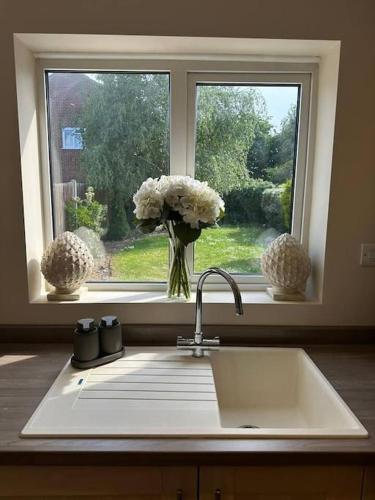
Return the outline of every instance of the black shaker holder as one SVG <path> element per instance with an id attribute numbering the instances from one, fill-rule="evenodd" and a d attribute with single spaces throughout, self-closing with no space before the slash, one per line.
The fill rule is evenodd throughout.
<path id="1" fill-rule="evenodd" d="M 119 351 L 111 354 L 100 356 L 98 358 L 88 361 L 80 361 L 74 358 L 74 356 L 71 357 L 71 363 L 74 368 L 83 369 L 88 369 L 103 365 L 119 359 L 123 357 L 125 353 L 125 347 L 121 347 L 123 348 Z"/>

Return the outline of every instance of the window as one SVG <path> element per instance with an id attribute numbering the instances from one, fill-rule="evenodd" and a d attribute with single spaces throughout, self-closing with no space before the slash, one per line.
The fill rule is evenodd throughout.
<path id="1" fill-rule="evenodd" d="M 58 234 L 66 230 L 74 231 L 87 243 L 96 261 L 94 273 L 91 278 L 96 281 L 162 281 L 166 279 L 168 267 L 168 240 L 159 234 L 140 237 L 134 226 L 132 195 L 146 178 L 169 173 L 169 74 L 116 72 L 96 73 L 49 71 L 46 75 L 48 110 L 50 169 L 52 191 L 54 234 Z M 68 118 L 79 126 L 63 129 L 66 149 L 80 149 L 78 156 L 66 156 L 60 152 L 54 132 L 58 123 Z"/>
<path id="2" fill-rule="evenodd" d="M 260 258 L 266 244 L 281 233 L 291 231 L 292 207 L 292 188 L 295 170 L 297 119 L 299 104 L 299 87 L 295 85 L 234 84 L 222 83 L 196 83 L 195 156 L 195 177 L 207 182 L 223 195 L 226 206 L 226 216 L 217 229 L 205 232 L 195 245 L 194 271 L 199 273 L 213 265 L 227 269 L 231 273 L 249 275 L 260 275 Z"/>
<path id="3" fill-rule="evenodd" d="M 306 221 L 305 200 L 311 78 L 314 69 L 295 71 L 281 72 L 272 62 L 265 72 L 253 71 L 249 62 L 247 70 L 226 70 L 226 63 L 180 61 L 122 62 L 116 70 L 80 69 L 77 61 L 72 69 L 48 69 L 47 61 L 43 66 L 46 94 L 49 171 L 53 228 L 51 238 L 66 230 L 74 231 L 87 243 L 93 254 L 96 264 L 90 282 L 120 282 L 154 287 L 167 280 L 169 252 L 167 236 L 161 230 L 147 236 L 139 234 L 134 224 L 132 195 L 146 178 L 169 174 L 190 175 L 205 181 L 222 195 L 226 205 L 226 215 L 218 227 L 205 230 L 189 254 L 192 282 L 208 266 L 219 266 L 236 275 L 241 284 L 265 283 L 260 271 L 260 256 L 269 242 L 283 232 L 289 232 L 303 242 Z M 60 148 L 58 130 L 62 130 L 62 148 L 76 150 L 74 154 L 66 155 Z"/>
<path id="4" fill-rule="evenodd" d="M 82 136 L 79 127 L 64 127 L 62 130 L 62 149 L 79 150 L 83 149 Z"/>

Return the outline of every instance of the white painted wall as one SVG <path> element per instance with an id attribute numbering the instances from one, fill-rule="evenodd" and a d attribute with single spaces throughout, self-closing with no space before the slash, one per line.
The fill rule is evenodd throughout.
<path id="1" fill-rule="evenodd" d="M 1 228 L 0 261 L 2 265 L 0 272 L 0 324 L 17 323 L 49 324 L 72 323 L 76 317 L 109 313 L 118 314 L 124 323 L 191 323 L 193 315 L 193 305 L 179 304 L 170 305 L 162 304 L 28 304 L 27 265 L 30 255 L 26 255 L 23 216 L 23 203 L 17 117 L 17 106 L 13 46 L 13 32 L 134 34 L 271 38 L 328 39 L 342 41 L 331 187 L 328 178 L 315 189 L 330 191 L 328 225 L 319 217 L 314 221 L 310 233 L 310 244 L 314 245 L 327 232 L 324 277 L 324 304 L 279 305 L 259 303 L 246 305 L 244 318 L 234 318 L 231 304 L 208 304 L 205 310 L 205 320 L 210 323 L 330 325 L 373 325 L 375 321 L 375 268 L 359 268 L 360 242 L 375 242 L 375 174 L 373 148 L 375 104 L 374 81 L 375 77 L 374 6 L 372 0 L 353 2 L 337 0 L 326 1 L 268 0 L 261 3 L 239 0 L 229 3 L 219 0 L 176 2 L 172 0 L 125 2 L 114 0 L 66 0 L 60 3 L 43 0 L 28 2 L 17 0 L 2 0 L 0 7 L 0 45 L 2 113 L 0 123 L 0 224 Z M 37 217 L 39 206 L 33 206 L 24 217 Z M 327 74 L 334 68 L 327 66 Z M 322 274 L 315 279 L 322 280 Z"/>

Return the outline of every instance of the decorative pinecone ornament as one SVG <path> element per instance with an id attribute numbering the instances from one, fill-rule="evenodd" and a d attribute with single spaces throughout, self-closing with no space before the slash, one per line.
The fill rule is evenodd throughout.
<path id="1" fill-rule="evenodd" d="M 79 300 L 79 294 L 74 292 L 83 284 L 92 271 L 94 266 L 93 258 L 86 244 L 78 237 L 73 233 L 67 231 L 56 237 L 48 246 L 43 256 L 41 263 L 41 270 L 46 280 L 57 289 L 53 294 L 48 294 L 48 300 Z"/>
<path id="2" fill-rule="evenodd" d="M 301 301 L 305 300 L 304 292 L 307 279 L 311 271 L 311 266 L 310 259 L 303 247 L 291 234 L 286 233 L 281 235 L 271 243 L 263 254 L 261 260 L 261 265 L 262 271 L 267 280 L 271 283 L 272 287 L 267 289 L 268 292 L 274 300 L 285 301 Z"/>

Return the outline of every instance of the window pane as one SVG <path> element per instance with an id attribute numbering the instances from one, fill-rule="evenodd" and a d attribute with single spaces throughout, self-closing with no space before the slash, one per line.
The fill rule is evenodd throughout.
<path id="1" fill-rule="evenodd" d="M 201 272 L 209 266 L 219 266 L 232 273 L 249 274 L 260 274 L 260 257 L 267 244 L 280 234 L 291 230 L 293 189 L 297 140 L 297 121 L 299 102 L 299 85 L 264 85 L 198 84 L 196 102 L 195 177 L 206 182 L 223 196 L 226 206 L 226 214 L 218 228 L 204 230 L 195 244 L 194 261 L 194 272 Z"/>
<path id="2" fill-rule="evenodd" d="M 64 127 L 62 130 L 62 149 L 83 149 L 82 136 L 80 129 L 77 127 Z"/>
<path id="3" fill-rule="evenodd" d="M 46 75 L 51 179 L 54 229 L 55 236 L 67 230 L 74 232 L 87 243 L 94 257 L 96 264 L 91 280 L 138 281 L 166 281 L 168 264 L 168 238 L 163 234 L 142 235 L 135 229 L 132 196 L 146 178 L 169 174 L 169 75 L 153 73 L 96 73 L 48 71 Z"/>

